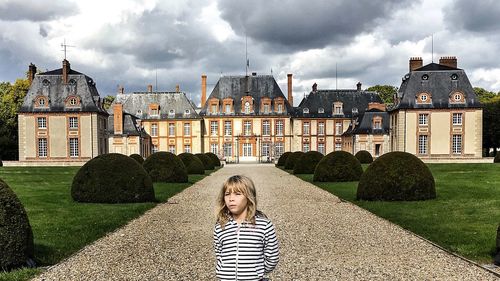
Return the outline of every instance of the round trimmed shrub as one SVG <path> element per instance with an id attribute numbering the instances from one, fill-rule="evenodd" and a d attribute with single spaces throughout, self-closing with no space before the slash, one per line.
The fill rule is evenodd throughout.
<path id="1" fill-rule="evenodd" d="M 213 162 L 206 154 L 202 153 L 198 153 L 194 155 L 199 158 L 202 162 L 205 170 L 213 170 L 215 168 Z"/>
<path id="2" fill-rule="evenodd" d="M 202 161 L 197 157 L 190 153 L 182 153 L 178 155 L 178 156 L 184 164 L 186 168 L 188 174 L 204 174 L 205 172 L 204 166 Z"/>
<path id="3" fill-rule="evenodd" d="M 358 181 L 363 173 L 361 165 L 357 158 L 349 152 L 341 151 L 334 151 L 323 157 L 316 167 L 314 174 L 313 181 L 326 182 L 337 182 Z"/>
<path id="4" fill-rule="evenodd" d="M 220 167 L 221 165 L 220 161 L 217 155 L 213 153 L 209 152 L 205 153 L 205 155 L 206 155 L 210 158 L 214 165 L 214 167 Z"/>
<path id="5" fill-rule="evenodd" d="M 296 151 L 296 152 L 291 153 L 287 158 L 285 162 L 284 169 L 293 169 L 295 165 L 295 164 L 300 157 L 306 153 L 300 151 Z"/>
<path id="6" fill-rule="evenodd" d="M 291 152 L 286 152 L 282 154 L 278 160 L 278 161 L 276 165 L 277 166 L 284 166 L 287 158 L 293 153 Z"/>
<path id="7" fill-rule="evenodd" d="M 497 152 L 497 153 L 494 159 L 494 163 L 500 163 L 500 152 Z"/>
<path id="8" fill-rule="evenodd" d="M 140 164 L 142 165 L 144 161 L 144 159 L 141 155 L 137 154 L 132 154 L 128 157 L 130 157 L 136 161 Z"/>
<path id="9" fill-rule="evenodd" d="M 436 197 L 435 182 L 432 174 L 428 167 L 417 157 L 412 154 L 405 152 L 391 152 L 383 155 L 376 159 L 367 169 L 361 178 L 358 185 L 357 192 L 357 200 L 376 200 L 399 201 L 407 201 L 433 199 Z"/>
<path id="10" fill-rule="evenodd" d="M 144 161 L 143 166 L 145 170 L 149 173 L 153 182 L 174 182 L 179 183 L 188 181 L 187 171 L 185 166 L 179 157 L 172 153 L 163 151 L 161 151 L 152 154 Z"/>
<path id="11" fill-rule="evenodd" d="M 359 161 L 362 164 L 369 164 L 373 162 L 373 158 L 371 154 L 367 151 L 365 150 L 361 150 L 356 153 L 355 156 Z"/>
<path id="12" fill-rule="evenodd" d="M 123 203 L 150 202 L 155 200 L 155 196 L 152 181 L 150 177 L 143 167 L 132 158 L 122 154 L 116 153 L 110 153 L 97 156 L 82 166 L 74 177 L 71 188 L 71 195 L 73 199 L 78 202 L 101 203 Z"/>
<path id="13" fill-rule="evenodd" d="M 33 264 L 34 249 L 33 234 L 26 212 L 22 204 L 19 200 L 16 195 L 6 183 L 0 179 L 0 265 L 0 269 L 5 269 L 7 270 L 26 265 Z"/>
<path id="14" fill-rule="evenodd" d="M 313 174 L 315 170 L 316 166 L 321 160 L 323 158 L 323 154 L 320 153 L 316 151 L 309 151 L 300 157 L 296 162 L 293 169 L 293 173 L 296 174 Z"/>

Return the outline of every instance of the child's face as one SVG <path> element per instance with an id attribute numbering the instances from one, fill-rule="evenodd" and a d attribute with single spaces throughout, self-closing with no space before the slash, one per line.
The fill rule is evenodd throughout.
<path id="1" fill-rule="evenodd" d="M 248 201 L 246 197 L 242 192 L 233 190 L 227 190 L 225 193 L 224 197 L 225 203 L 227 207 L 232 214 L 237 216 L 244 212 L 246 210 L 247 204 Z"/>

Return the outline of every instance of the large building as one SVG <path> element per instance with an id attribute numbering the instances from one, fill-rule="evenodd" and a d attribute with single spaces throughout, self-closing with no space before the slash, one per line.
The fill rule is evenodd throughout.
<path id="1" fill-rule="evenodd" d="M 106 128 L 108 113 L 103 109 L 100 97 L 93 79 L 70 68 L 70 63 L 64 59 L 62 68 L 38 74 L 34 65 L 30 65 L 28 75 L 31 85 L 18 114 L 19 134 L 19 161 L 68 162 L 75 162 L 88 161 L 94 157 L 108 152 Z"/>
<path id="2" fill-rule="evenodd" d="M 411 58 L 409 62 L 409 72 L 404 77 L 400 88 L 395 99 L 395 106 L 389 110 L 390 120 L 391 151 L 405 151 L 413 154 L 423 159 L 478 158 L 482 157 L 482 108 L 470 82 L 464 70 L 457 68 L 457 57 L 443 57 L 439 60 L 439 64 L 431 63 L 424 66 L 421 58 Z"/>

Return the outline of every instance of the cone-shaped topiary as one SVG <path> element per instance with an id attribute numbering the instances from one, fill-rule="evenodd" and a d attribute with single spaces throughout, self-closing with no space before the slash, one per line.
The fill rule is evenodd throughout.
<path id="1" fill-rule="evenodd" d="M 213 162 L 206 154 L 202 153 L 198 153 L 194 155 L 199 158 L 202 162 L 205 170 L 213 170 L 215 168 Z"/>
<path id="2" fill-rule="evenodd" d="M 291 152 L 286 152 L 282 154 L 278 160 L 278 161 L 276 165 L 277 166 L 284 166 L 287 158 L 293 153 Z"/>
<path id="3" fill-rule="evenodd" d="M 500 152 L 497 152 L 497 153 L 494 159 L 494 163 L 500 163 Z"/>
<path id="4" fill-rule="evenodd" d="M 130 157 L 135 160 L 140 164 L 142 165 L 144 161 L 144 159 L 141 155 L 137 154 L 132 154 L 128 157 Z"/>
<path id="5" fill-rule="evenodd" d="M 155 196 L 152 181 L 150 177 L 143 167 L 133 159 L 125 155 L 114 153 L 98 155 L 83 165 L 74 177 L 71 188 L 71 195 L 73 199 L 78 202 L 103 203 L 123 203 L 150 202 L 155 200 Z"/>
<path id="6" fill-rule="evenodd" d="M 350 153 L 343 151 L 334 151 L 323 157 L 316 167 L 314 174 L 313 181 L 326 182 L 335 182 L 358 181 L 360 178 L 363 171 L 360 163 L 355 156 Z"/>
<path id="7" fill-rule="evenodd" d="M 214 165 L 214 167 L 220 167 L 221 165 L 220 161 L 217 155 L 213 153 L 209 152 L 205 153 L 205 155 L 206 155 L 210 158 Z"/>
<path id="8" fill-rule="evenodd" d="M 359 161 L 362 164 L 369 164 L 373 162 L 373 158 L 371 154 L 367 151 L 365 150 L 361 150 L 356 153 L 355 156 Z"/>
<path id="9" fill-rule="evenodd" d="M 296 162 L 293 169 L 293 173 L 296 174 L 313 174 L 315 170 L 316 166 L 321 160 L 323 158 L 323 154 L 320 153 L 316 151 L 309 151 L 300 157 Z"/>
<path id="10" fill-rule="evenodd" d="M 285 162 L 284 169 L 293 169 L 295 165 L 295 164 L 300 157 L 306 153 L 300 151 L 296 151 L 296 152 L 291 153 L 287 158 Z"/>
<path id="11" fill-rule="evenodd" d="M 436 197 L 435 182 L 432 174 L 428 167 L 417 157 L 407 152 L 391 152 L 383 155 L 376 159 L 367 169 L 359 181 L 357 192 L 357 200 L 372 200 L 403 201 L 432 199 Z"/>
<path id="12" fill-rule="evenodd" d="M 178 183 L 183 182 L 187 182 L 188 178 L 186 168 L 180 158 L 174 154 L 169 152 L 160 151 L 152 154 L 144 161 L 143 165 L 144 169 L 148 172 L 154 182 L 174 182 Z"/>
<path id="13" fill-rule="evenodd" d="M 33 233 L 25 210 L 22 204 L 19 200 L 16 195 L 5 182 L 0 179 L 0 269 L 10 269 L 26 265 L 32 263 L 32 259 L 34 255 Z"/>
<path id="14" fill-rule="evenodd" d="M 178 156 L 184 164 L 186 168 L 188 174 L 204 174 L 205 172 L 204 166 L 202 161 L 197 157 L 190 153 L 182 153 L 178 155 Z"/>

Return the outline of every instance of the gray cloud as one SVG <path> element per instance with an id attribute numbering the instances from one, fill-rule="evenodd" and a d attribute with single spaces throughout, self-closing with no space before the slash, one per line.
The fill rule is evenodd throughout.
<path id="1" fill-rule="evenodd" d="M 457 0 L 450 3 L 449 6 L 444 9 L 445 17 L 450 31 L 454 31 L 458 29 L 464 29 L 468 31 L 483 33 L 484 32 L 500 31 L 500 23 L 499 19 L 500 11 L 500 6 L 498 1 L 492 0 L 468 1 L 469 0 Z"/>
<path id="2" fill-rule="evenodd" d="M 45 21 L 71 15 L 78 13 L 78 9 L 75 3 L 62 0 L 51 0 L 50 4 L 45 1 L 25 1 L 3 0 L 0 4 L 0 19 L 6 21 L 17 21 L 21 20 L 36 21 Z"/>

